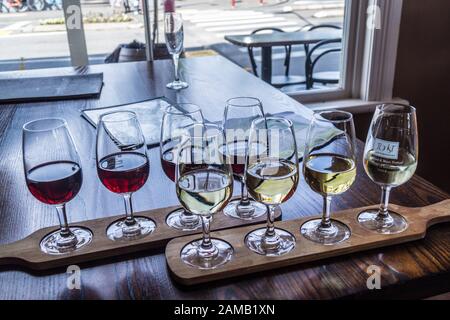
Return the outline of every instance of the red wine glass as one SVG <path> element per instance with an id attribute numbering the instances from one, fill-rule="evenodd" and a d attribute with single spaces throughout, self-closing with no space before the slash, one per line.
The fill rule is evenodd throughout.
<path id="1" fill-rule="evenodd" d="M 132 200 L 132 194 L 140 189 L 147 181 L 149 174 L 149 162 L 146 151 L 146 143 L 139 123 L 135 113 L 128 111 L 121 111 L 103 114 L 99 122 L 97 132 L 97 143 L 96 147 L 97 171 L 99 178 L 102 183 L 109 191 L 120 194 L 124 197 L 125 209 L 126 217 L 111 224 L 107 230 L 107 235 L 110 239 L 115 241 L 139 239 L 148 235 L 155 229 L 156 225 L 151 219 L 144 217 L 135 217 L 133 213 Z"/>
<path id="2" fill-rule="evenodd" d="M 29 190 L 34 197 L 43 203 L 55 206 L 60 224 L 60 230 L 51 233 L 42 239 L 40 247 L 43 252 L 54 255 L 64 254 L 81 248 L 91 243 L 93 235 L 89 229 L 78 227 L 69 227 L 66 212 L 66 203 L 72 200 L 79 193 L 82 183 L 82 170 L 78 154 L 65 120 L 57 118 L 48 118 L 28 122 L 23 127 L 23 159 L 26 182 Z M 46 148 L 51 145 L 51 149 Z"/>
<path id="3" fill-rule="evenodd" d="M 189 126 L 195 124 L 205 122 L 200 107 L 193 104 L 184 103 L 167 106 L 163 116 L 161 128 L 160 151 L 161 164 L 164 172 L 170 180 L 175 181 L 175 177 L 176 159 L 178 154 L 178 150 L 181 143 L 181 138 Z M 201 228 L 201 220 L 198 216 L 186 211 L 183 207 L 173 211 L 167 216 L 166 221 L 167 225 L 178 230 L 191 231 Z"/>
<path id="4" fill-rule="evenodd" d="M 249 198 L 244 178 L 245 168 L 245 163 L 249 133 L 252 121 L 258 119 L 264 119 L 264 113 L 262 105 L 259 99 L 251 97 L 237 97 L 228 100 L 226 106 L 222 125 L 225 132 L 228 155 L 232 166 L 233 174 L 241 183 L 241 198 L 230 201 L 223 211 L 225 215 L 235 218 L 246 220 L 252 220 L 257 218 L 266 214 L 266 207 L 262 204 L 255 201 Z"/>

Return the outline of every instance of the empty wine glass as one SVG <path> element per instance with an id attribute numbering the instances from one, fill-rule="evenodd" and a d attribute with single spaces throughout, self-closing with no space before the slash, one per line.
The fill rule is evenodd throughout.
<path id="1" fill-rule="evenodd" d="M 200 107 L 189 103 L 180 103 L 180 104 L 168 106 L 164 113 L 161 126 L 160 153 L 161 162 L 163 170 L 169 179 L 175 182 L 175 172 L 179 147 L 181 143 L 183 135 L 190 126 L 196 123 L 203 123 L 204 119 Z M 195 230 L 201 227 L 201 220 L 198 216 L 186 211 L 183 207 L 174 211 L 169 214 L 166 219 L 167 225 L 178 230 L 189 231 Z"/>
<path id="2" fill-rule="evenodd" d="M 367 210 L 361 213 L 358 218 L 359 223 L 366 228 L 382 234 L 393 234 L 402 232 L 407 228 L 408 224 L 405 218 L 400 215 L 388 209 L 390 190 L 407 182 L 414 174 L 416 170 L 418 157 L 418 135 L 417 128 L 416 111 L 414 107 L 408 105 L 398 104 L 385 104 L 377 107 L 370 126 L 365 147 L 364 156 L 364 167 L 369 178 L 380 186 L 382 190 L 381 204 L 378 210 Z"/>
<path id="3" fill-rule="evenodd" d="M 85 228 L 68 226 L 66 210 L 66 203 L 73 199 L 79 192 L 82 184 L 82 170 L 80 160 L 74 142 L 64 119 L 54 118 L 48 118 L 28 122 L 23 127 L 23 160 L 26 182 L 29 190 L 34 197 L 43 203 L 55 206 L 60 224 L 60 230 L 51 233 L 43 238 L 39 246 L 44 253 L 55 255 L 64 254 L 81 248 L 89 244 L 93 237 L 91 231 Z"/>
<path id="4" fill-rule="evenodd" d="M 264 111 L 261 103 L 258 99 L 250 97 L 237 97 L 227 101 L 224 117 L 222 125 L 225 132 L 226 140 L 226 149 L 229 153 L 228 158 L 230 159 L 234 176 L 241 182 L 241 198 L 231 201 L 223 211 L 225 215 L 246 220 L 251 220 L 266 214 L 266 206 L 249 198 L 244 179 L 246 154 L 250 128 L 253 120 L 260 118 L 264 118 Z"/>
<path id="5" fill-rule="evenodd" d="M 110 239 L 115 241 L 140 239 L 151 233 L 155 229 L 156 225 L 151 219 L 144 217 L 135 217 L 133 213 L 132 200 L 132 194 L 140 189 L 147 181 L 149 174 L 149 162 L 146 151 L 147 147 L 145 141 L 139 122 L 135 113 L 130 111 L 120 111 L 107 113 L 101 116 L 97 130 L 97 143 L 96 148 L 97 170 L 100 181 L 109 191 L 123 195 L 126 214 L 125 218 L 115 222 L 107 228 L 107 235 Z"/>
<path id="6" fill-rule="evenodd" d="M 257 201 L 267 206 L 267 227 L 254 230 L 245 237 L 245 244 L 249 249 L 259 254 L 269 256 L 278 256 L 288 253 L 295 247 L 296 239 L 290 232 L 274 227 L 275 207 L 290 199 L 295 192 L 299 181 L 299 177 L 297 149 L 293 125 L 291 121 L 280 117 L 267 117 L 254 120 L 250 130 L 246 163 L 245 179 L 247 188 L 251 196 Z"/>
<path id="7" fill-rule="evenodd" d="M 178 198 L 182 206 L 188 211 L 202 218 L 203 238 L 199 240 L 195 240 L 187 244 L 181 251 L 181 258 L 184 263 L 200 269 L 211 269 L 216 268 L 228 262 L 232 257 L 233 249 L 229 243 L 220 239 L 210 239 L 210 223 L 213 215 L 221 210 L 226 206 L 232 195 L 233 179 L 231 167 L 225 155 L 218 151 L 224 143 L 224 135 L 222 129 L 216 125 L 206 124 L 193 124 L 183 139 L 183 143 L 180 147 L 176 175 L 176 189 Z"/>
<path id="8" fill-rule="evenodd" d="M 344 111 L 325 111 L 314 114 L 308 131 L 303 162 L 303 170 L 306 181 L 313 191 L 323 196 L 323 218 L 310 220 L 301 226 L 301 234 L 309 240 L 326 245 L 331 245 L 344 241 L 350 237 L 351 232 L 348 226 L 341 222 L 331 218 L 331 205 L 332 197 L 346 192 L 356 179 L 356 143 L 355 132 L 352 114 Z M 329 142 L 318 138 L 325 132 L 333 132 L 334 136 Z"/>
<path id="9" fill-rule="evenodd" d="M 165 13 L 164 20 L 164 27 L 166 46 L 173 59 L 175 74 L 175 80 L 172 82 L 167 84 L 167 88 L 178 90 L 183 89 L 188 87 L 188 84 L 185 82 L 180 80 L 179 75 L 179 57 L 183 50 L 184 33 L 183 30 L 183 22 L 181 14 L 173 12 Z"/>

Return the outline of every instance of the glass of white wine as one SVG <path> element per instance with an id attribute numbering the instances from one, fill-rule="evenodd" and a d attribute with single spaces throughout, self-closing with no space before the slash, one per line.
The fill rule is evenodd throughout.
<path id="1" fill-rule="evenodd" d="M 210 224 L 213 214 L 221 211 L 228 203 L 231 198 L 233 190 L 233 179 L 231 166 L 225 155 L 219 151 L 225 142 L 223 131 L 220 127 L 210 124 L 198 124 L 191 125 L 183 136 L 183 142 L 179 148 L 179 152 L 176 171 L 176 190 L 179 201 L 185 210 L 201 217 L 203 228 L 203 238 L 188 243 L 181 251 L 181 258 L 184 263 L 200 269 L 214 269 L 228 262 L 232 258 L 233 248 L 229 243 L 220 239 L 211 239 L 210 234 Z"/>
<path id="2" fill-rule="evenodd" d="M 267 206 L 267 227 L 254 230 L 245 237 L 245 244 L 249 249 L 259 254 L 267 256 L 278 256 L 289 253 L 295 246 L 296 240 L 294 235 L 287 231 L 274 226 L 275 207 L 287 201 L 295 192 L 297 188 L 299 177 L 297 149 L 293 125 L 291 121 L 280 117 L 267 117 L 254 120 L 250 130 L 246 160 L 245 181 L 249 194 L 257 201 Z"/>
<path id="3" fill-rule="evenodd" d="M 408 105 L 398 104 L 384 104 L 376 108 L 368 134 L 364 154 L 364 168 L 371 180 L 381 186 L 382 192 L 381 203 L 379 209 L 363 211 L 358 217 L 359 223 L 366 228 L 382 234 L 393 234 L 402 232 L 407 228 L 408 224 L 405 218 L 394 212 L 388 210 L 389 197 L 391 189 L 407 182 L 414 174 L 417 166 L 418 152 L 418 137 L 416 115 L 416 111 L 414 107 Z"/>
<path id="4" fill-rule="evenodd" d="M 311 189 L 323 197 L 323 215 L 321 219 L 314 219 L 302 224 L 300 231 L 303 236 L 311 241 L 325 245 L 332 245 L 347 240 L 351 234 L 349 227 L 343 223 L 331 218 L 331 205 L 332 197 L 346 192 L 356 179 L 356 142 L 354 124 L 352 114 L 344 111 L 325 111 L 314 114 L 308 131 L 303 162 L 303 170 L 306 182 Z M 328 142 L 317 138 L 324 131 L 334 132 L 333 138 Z"/>

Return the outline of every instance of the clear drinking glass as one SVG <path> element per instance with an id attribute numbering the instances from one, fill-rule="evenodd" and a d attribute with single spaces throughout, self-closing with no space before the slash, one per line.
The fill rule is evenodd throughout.
<path id="1" fill-rule="evenodd" d="M 115 241 L 139 239 L 149 234 L 155 229 L 156 225 L 151 219 L 144 217 L 135 217 L 133 213 L 132 200 L 132 194 L 140 189 L 147 181 L 149 174 L 149 162 L 146 151 L 146 143 L 139 123 L 136 114 L 130 111 L 115 112 L 107 113 L 101 116 L 97 130 L 97 140 L 96 149 L 97 171 L 100 181 L 109 191 L 123 195 L 124 200 L 126 216 L 125 218 L 115 222 L 107 228 L 107 235 L 110 239 Z"/>
<path id="2" fill-rule="evenodd" d="M 228 216 L 245 220 L 251 220 L 266 214 L 266 206 L 249 198 L 244 179 L 246 154 L 250 127 L 254 119 L 264 118 L 264 112 L 260 100 L 250 97 L 237 97 L 227 101 L 224 117 L 222 125 L 225 132 L 227 149 L 229 153 L 228 158 L 230 159 L 234 176 L 241 182 L 241 198 L 232 201 L 227 205 L 223 211 Z"/>
<path id="3" fill-rule="evenodd" d="M 173 59 L 175 74 L 175 80 L 172 82 L 167 84 L 167 88 L 178 90 L 183 89 L 188 87 L 188 84 L 185 82 L 180 80 L 179 75 L 179 57 L 183 50 L 184 33 L 183 30 L 183 22 L 181 14 L 173 12 L 165 13 L 164 20 L 164 27 L 166 46 Z"/>
<path id="4" fill-rule="evenodd" d="M 169 179 L 175 182 L 175 172 L 179 147 L 181 143 L 181 139 L 183 135 L 190 126 L 196 123 L 203 123 L 204 119 L 200 107 L 193 104 L 185 103 L 168 106 L 165 111 L 163 116 L 161 128 L 160 151 L 161 164 L 164 172 Z M 172 212 L 166 217 L 166 224 L 173 228 L 185 231 L 191 231 L 199 229 L 202 225 L 201 220 L 198 216 L 186 211 L 183 207 Z"/>
<path id="5" fill-rule="evenodd" d="M 307 136 L 305 153 L 303 161 L 303 170 L 306 181 L 313 191 L 323 196 L 323 218 L 310 220 L 301 226 L 301 234 L 309 240 L 326 245 L 332 245 L 344 241 L 350 237 L 351 232 L 347 225 L 331 218 L 331 203 L 332 197 L 346 192 L 356 179 L 356 143 L 355 132 L 352 114 L 341 111 L 325 111 L 314 114 Z M 318 139 L 325 132 L 335 132 L 333 137 L 329 142 Z"/>
<path id="6" fill-rule="evenodd" d="M 64 119 L 54 118 L 48 118 L 28 122 L 23 127 L 23 160 L 26 182 L 29 190 L 33 196 L 43 203 L 55 206 L 60 224 L 60 230 L 51 233 L 42 239 L 40 247 L 43 252 L 54 255 L 64 254 L 81 248 L 89 244 L 93 237 L 91 231 L 85 228 L 68 226 L 66 210 L 66 203 L 73 199 L 78 193 L 82 184 L 82 170 L 80 160 L 74 142 Z"/>
<path id="7" fill-rule="evenodd" d="M 286 119 L 277 117 L 267 117 L 254 120 L 250 130 L 246 163 L 245 179 L 248 191 L 255 200 L 267 206 L 267 227 L 258 229 L 251 232 L 245 237 L 245 244 L 251 250 L 259 254 L 269 256 L 279 256 L 287 253 L 295 247 L 296 239 L 290 232 L 274 227 L 274 219 L 276 206 L 288 200 L 295 192 L 299 181 L 298 158 L 294 130 L 292 122 Z"/>
<path id="8" fill-rule="evenodd" d="M 417 166 L 418 154 L 418 138 L 416 114 L 415 108 L 411 106 L 399 104 L 384 104 L 376 108 L 368 134 L 364 154 L 364 168 L 371 180 L 380 185 L 382 192 L 382 198 L 379 210 L 368 210 L 361 213 L 358 217 L 359 223 L 366 228 L 382 234 L 393 234 L 402 232 L 407 228 L 408 224 L 405 218 L 394 212 L 388 210 L 389 197 L 391 189 L 407 182 L 414 174 Z"/>
<path id="9" fill-rule="evenodd" d="M 233 179 L 231 167 L 223 153 L 218 152 L 224 143 L 224 135 L 222 129 L 216 125 L 206 124 L 195 124 L 190 127 L 189 131 L 183 138 L 183 143 L 180 147 L 176 175 L 176 189 L 178 198 L 182 206 L 188 211 L 202 218 L 203 230 L 203 239 L 195 240 L 187 244 L 181 251 L 181 258 L 184 263 L 200 269 L 212 269 L 222 265 L 231 260 L 233 249 L 230 244 L 220 239 L 210 239 L 210 225 L 212 217 L 215 213 L 219 212 L 226 206 L 232 195 Z"/>

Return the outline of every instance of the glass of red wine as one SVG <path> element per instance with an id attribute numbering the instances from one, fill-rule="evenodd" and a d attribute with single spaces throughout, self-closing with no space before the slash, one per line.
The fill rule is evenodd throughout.
<path id="1" fill-rule="evenodd" d="M 179 103 L 181 104 L 167 106 L 163 116 L 161 128 L 160 151 L 161 164 L 164 172 L 171 181 L 175 182 L 175 171 L 179 146 L 180 146 L 183 134 L 185 134 L 188 127 L 194 124 L 202 124 L 204 120 L 201 110 L 197 105 L 186 103 Z M 186 211 L 183 207 L 172 212 L 167 216 L 166 221 L 167 225 L 178 230 L 189 231 L 197 230 L 202 227 L 201 219 L 198 216 Z"/>
<path id="2" fill-rule="evenodd" d="M 266 214 L 266 206 L 249 198 L 244 178 L 246 158 L 247 147 L 250 128 L 253 120 L 265 118 L 262 104 L 259 99 L 251 97 L 238 97 L 227 100 L 227 105 L 225 111 L 222 125 L 225 132 L 228 157 L 230 159 L 234 176 L 241 182 L 241 198 L 231 201 L 225 208 L 223 212 L 228 216 L 245 220 L 251 220 L 257 218 Z"/>
<path id="3" fill-rule="evenodd" d="M 48 118 L 28 122 L 23 127 L 23 159 L 26 182 L 29 190 L 34 197 L 43 203 L 55 206 L 60 224 L 60 230 L 51 233 L 42 239 L 40 247 L 43 252 L 53 255 L 65 254 L 81 248 L 89 244 L 93 237 L 91 231 L 85 228 L 68 226 L 66 210 L 66 203 L 72 200 L 79 193 L 82 183 L 82 169 L 77 151 L 65 120 L 57 118 Z"/>
<path id="4" fill-rule="evenodd" d="M 109 191 L 120 194 L 124 197 L 125 209 L 126 217 L 111 224 L 107 230 L 107 235 L 111 240 L 120 241 L 136 240 L 151 234 L 157 225 L 151 219 L 144 217 L 135 217 L 133 213 L 132 200 L 132 194 L 140 189 L 147 181 L 149 174 L 149 162 L 146 151 L 147 147 L 145 141 L 139 122 L 135 113 L 130 111 L 115 112 L 107 113 L 101 116 L 97 130 L 96 156 L 97 162 L 97 171 L 99 178 L 102 183 Z"/>

